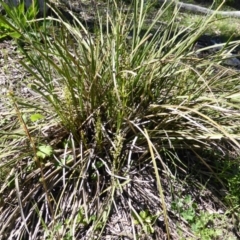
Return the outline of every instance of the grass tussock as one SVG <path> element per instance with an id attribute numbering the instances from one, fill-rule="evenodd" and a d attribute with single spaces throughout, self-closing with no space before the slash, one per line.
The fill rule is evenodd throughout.
<path id="1" fill-rule="evenodd" d="M 152 5 L 136 0 L 128 11 L 116 1 L 108 1 L 108 11 L 101 13 L 95 8 L 98 17 L 93 30 L 72 14 L 72 23 L 65 21 L 55 9 L 55 17 L 45 17 L 41 19 L 22 22 L 6 16 L 0 19 L 13 32 L 23 58 L 20 62 L 28 74 L 22 81 L 32 94 L 29 98 L 24 97 L 16 91 L 9 89 L 6 104 L 9 115 L 1 126 L 0 139 L 0 167 L 3 174 L 1 179 L 0 236 L 4 239 L 103 239 L 108 235 L 115 239 L 145 239 L 148 235 L 153 239 L 175 239 L 199 237 L 209 239 L 228 233 L 218 227 L 225 219 L 232 215 L 232 209 L 239 207 L 240 197 L 236 190 L 239 182 L 239 88 L 240 81 L 238 71 L 224 66 L 224 61 L 239 42 L 229 42 L 223 46 L 222 51 L 202 58 L 198 58 L 206 49 L 194 50 L 194 44 L 212 20 L 212 16 L 203 19 L 197 24 L 190 27 L 178 28 L 174 27 L 178 13 L 175 9 L 170 22 L 161 25 L 161 17 L 168 9 L 169 5 L 163 5 L 146 29 L 146 24 Z M 224 191 L 226 197 L 219 200 L 223 215 L 208 215 L 210 211 L 204 211 L 192 202 L 198 196 L 189 197 L 184 190 L 189 183 L 189 178 L 193 188 L 209 192 L 209 185 L 213 185 Z M 213 232 L 208 230 L 208 224 L 214 220 L 218 224 Z M 178 200 L 181 194 L 187 195 L 183 200 Z"/>

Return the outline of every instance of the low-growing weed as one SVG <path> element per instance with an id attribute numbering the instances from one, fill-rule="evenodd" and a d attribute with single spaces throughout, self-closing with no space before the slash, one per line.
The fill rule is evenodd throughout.
<path id="1" fill-rule="evenodd" d="M 147 234 L 151 234 L 154 233 L 154 229 L 153 226 L 155 223 L 160 214 L 159 213 L 152 215 L 149 210 L 141 210 L 139 214 L 135 211 L 132 212 L 132 215 L 134 219 L 134 224 L 138 225 L 138 224 L 142 225 L 142 227 L 143 231 Z"/>
<path id="2" fill-rule="evenodd" d="M 190 195 L 186 195 L 183 199 L 180 198 L 172 202 L 171 208 L 181 217 L 188 222 L 192 231 L 193 231 L 196 236 L 200 237 L 200 239 L 204 240 L 208 240 L 215 239 L 215 237 L 221 236 L 222 232 L 221 227 L 218 227 L 215 225 L 217 221 L 222 222 L 224 216 L 217 213 L 209 213 L 205 211 L 200 210 L 199 212 L 198 207 L 198 206 L 192 199 Z"/>

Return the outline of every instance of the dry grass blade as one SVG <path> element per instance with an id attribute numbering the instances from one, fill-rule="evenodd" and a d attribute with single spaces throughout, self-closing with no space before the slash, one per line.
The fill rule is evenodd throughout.
<path id="1" fill-rule="evenodd" d="M 29 230 L 27 226 L 27 221 L 25 217 L 24 212 L 22 205 L 21 198 L 21 193 L 19 187 L 18 179 L 18 175 L 19 174 L 15 173 L 15 184 L 16 192 L 18 200 L 19 207 L 21 214 L 22 219 L 25 229 L 29 235 L 31 239 L 31 235 Z"/>
<path id="2" fill-rule="evenodd" d="M 163 189 L 161 184 L 161 180 L 158 171 L 158 169 L 155 158 L 153 151 L 152 145 L 153 145 L 149 137 L 148 133 L 145 128 L 144 130 L 145 136 L 147 140 L 151 156 L 155 172 L 158 188 L 159 194 L 161 198 L 163 211 L 164 215 L 164 221 L 165 221 L 167 236 L 169 240 L 170 238 L 170 233 L 169 229 L 168 216 L 165 202 L 164 198 Z"/>

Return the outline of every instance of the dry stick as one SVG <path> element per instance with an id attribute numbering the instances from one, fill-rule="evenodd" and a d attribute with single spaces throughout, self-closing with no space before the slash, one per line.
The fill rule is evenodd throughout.
<path id="1" fill-rule="evenodd" d="M 181 2 L 174 0 L 176 1 L 170 0 L 159 0 L 160 2 L 167 3 L 165 2 L 173 3 L 178 7 L 181 9 L 183 9 L 196 13 L 210 14 L 210 15 L 215 13 L 216 14 L 228 17 L 233 17 L 240 18 L 240 11 L 216 11 L 203 7 L 198 6 L 193 4 L 189 4 Z"/>

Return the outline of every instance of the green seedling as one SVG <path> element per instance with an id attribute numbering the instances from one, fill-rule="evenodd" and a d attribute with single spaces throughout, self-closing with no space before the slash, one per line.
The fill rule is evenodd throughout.
<path id="1" fill-rule="evenodd" d="M 30 119 L 33 123 L 34 122 L 44 119 L 44 116 L 38 113 L 34 113 L 36 114 L 32 114 L 30 117 Z"/>
<path id="2" fill-rule="evenodd" d="M 134 224 L 139 225 L 137 224 L 141 224 L 144 232 L 150 234 L 154 233 L 154 230 L 153 225 L 154 225 L 156 221 L 159 216 L 159 214 L 153 215 L 148 211 L 150 210 L 142 210 L 138 215 L 137 212 L 133 212 L 132 215 L 134 219 Z"/>
<path id="3" fill-rule="evenodd" d="M 52 147 L 49 145 L 40 145 L 38 148 L 37 155 L 39 158 L 44 159 L 47 157 L 50 157 L 52 155 L 53 151 Z"/>

